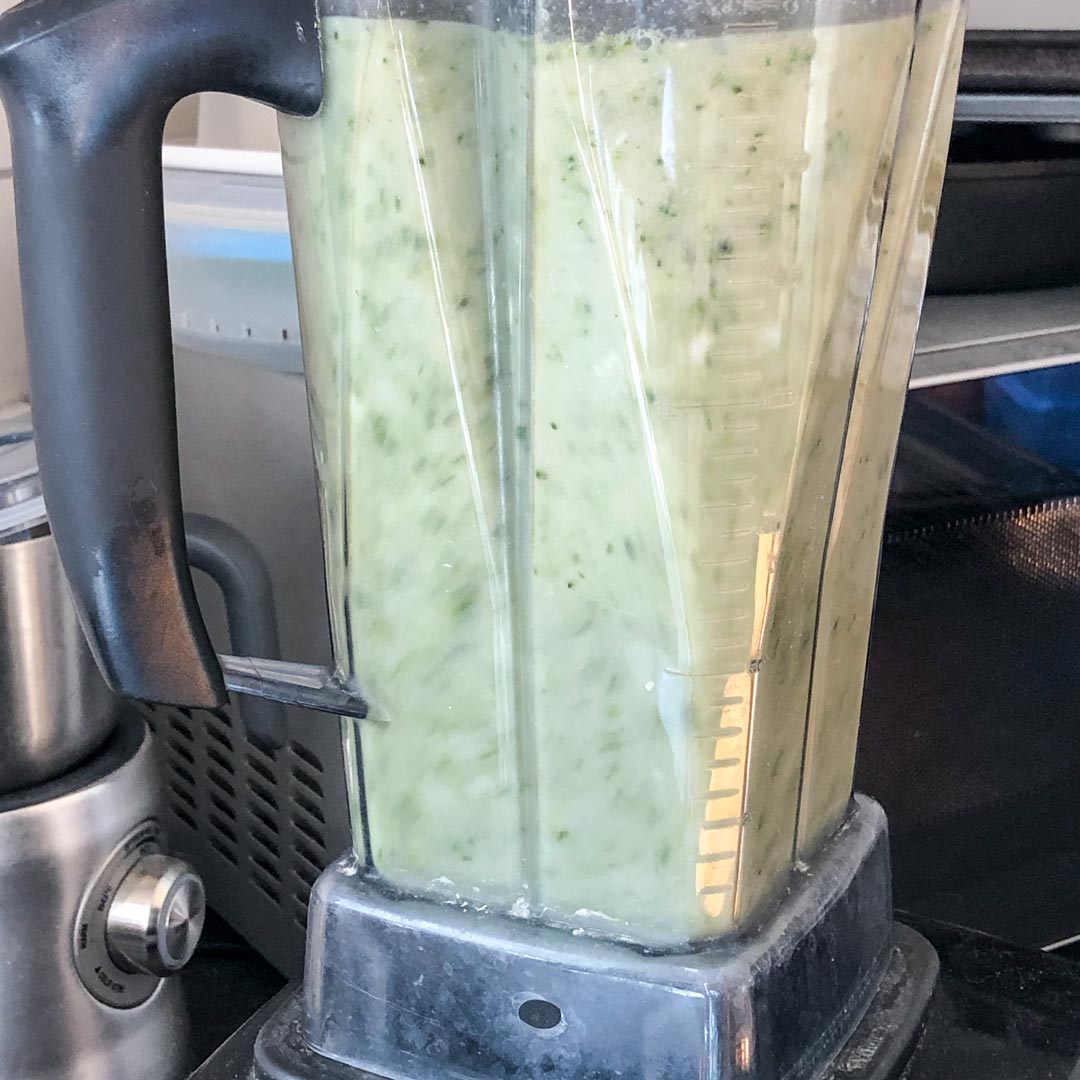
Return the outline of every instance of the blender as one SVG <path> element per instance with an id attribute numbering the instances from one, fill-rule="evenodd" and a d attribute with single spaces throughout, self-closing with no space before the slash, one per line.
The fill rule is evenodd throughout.
<path id="1" fill-rule="evenodd" d="M 159 813 L 150 741 L 143 725 L 104 684 L 82 635 L 47 519 L 28 409 L 23 405 L 6 411 L 0 422 L 0 678 L 4 719 L 0 739 L 0 925 L 5 943 L 0 988 L 5 1013 L 0 1028 L 0 1075 L 32 1080 L 155 1080 L 179 1076 L 187 1046 L 186 1015 L 178 985 L 168 977 L 185 965 L 198 940 L 202 921 L 202 884 L 190 866 L 169 854 Z"/>
<path id="2" fill-rule="evenodd" d="M 4 1012 L 0 1028 L 0 1076 L 32 1080 L 172 1080 L 187 1073 L 192 1046 L 184 997 L 175 975 L 191 960 L 200 939 L 205 910 L 203 881 L 167 839 L 153 738 L 140 715 L 107 687 L 86 643 L 64 575 L 45 506 L 30 411 L 23 402 L 0 413 L 0 693 L 4 720 L 0 732 L 0 931 L 5 941 L 0 983 Z M 265 566 L 242 537 L 214 518 L 188 514 L 184 521 L 189 561 L 220 588 L 232 646 L 275 655 L 277 644 L 275 610 Z M 281 707 L 252 697 L 245 699 L 239 716 L 250 739 L 262 746 L 281 744 Z"/>
<path id="3" fill-rule="evenodd" d="M 115 690 L 150 701 L 214 709 L 231 689 L 340 716 L 354 822 L 354 848 L 324 874 L 313 895 L 304 990 L 264 1030 L 255 1052 L 257 1076 L 819 1076 L 859 1022 L 895 956 L 884 815 L 850 787 L 882 517 L 944 163 L 963 27 L 962 0 L 734 0 L 724 4 L 477 0 L 237 0 L 34 0 L 0 17 L 0 83 L 11 120 L 25 311 L 46 498 L 79 615 L 101 669 Z M 322 513 L 335 669 L 214 653 L 195 603 L 185 551 L 177 464 L 159 171 L 163 117 L 179 98 L 205 89 L 239 93 L 278 107 Z M 63 437 L 79 430 L 84 453 L 62 459 Z"/>

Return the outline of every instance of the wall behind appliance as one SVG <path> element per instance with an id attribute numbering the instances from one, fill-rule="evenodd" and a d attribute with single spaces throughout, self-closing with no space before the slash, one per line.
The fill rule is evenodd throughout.
<path id="1" fill-rule="evenodd" d="M 214 93 L 204 93 L 197 98 L 198 122 L 198 143 L 203 146 L 256 151 L 277 151 L 280 146 L 278 135 L 276 112 L 267 106 L 229 95 Z"/>
<path id="2" fill-rule="evenodd" d="M 1027 0 L 1023 4 L 1013 0 L 970 0 L 969 28 L 979 30 L 1059 30 L 1080 29 L 1080 7 L 1075 0 Z"/>

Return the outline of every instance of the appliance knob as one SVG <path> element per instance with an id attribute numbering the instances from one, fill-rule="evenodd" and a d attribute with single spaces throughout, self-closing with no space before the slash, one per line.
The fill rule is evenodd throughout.
<path id="1" fill-rule="evenodd" d="M 203 883 L 193 868 L 183 860 L 160 854 L 148 854 L 140 858 L 122 880 L 109 907 L 105 930 L 106 946 L 113 961 L 122 969 L 164 977 L 179 971 L 192 957 L 201 935 L 205 914 L 205 895 Z"/>

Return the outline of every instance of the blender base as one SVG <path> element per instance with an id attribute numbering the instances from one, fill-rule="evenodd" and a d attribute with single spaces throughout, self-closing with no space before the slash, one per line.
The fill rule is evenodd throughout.
<path id="1" fill-rule="evenodd" d="M 103 921 L 84 914 L 105 909 L 99 898 L 112 896 L 115 878 L 106 868 L 117 865 L 118 848 L 133 856 L 159 851 L 163 843 L 156 796 L 157 786 L 149 734 L 138 716 L 125 712 L 105 744 L 88 760 L 54 780 L 0 797 L 0 941 L 0 1077 L 21 1080 L 169 1080 L 183 1075 L 189 1046 L 186 1015 L 178 984 L 117 970 L 98 934 Z M 109 990 L 90 991 L 95 979 Z"/>
<path id="2" fill-rule="evenodd" d="M 820 1080 L 901 1080 L 919 1044 L 938 981 L 939 963 L 935 950 L 920 934 L 902 924 L 895 924 L 895 942 L 877 992 L 859 1025 L 831 1064 L 825 1068 Z M 192 1080 L 231 1080 L 241 1076 L 264 1080 L 380 1080 L 372 1074 L 318 1055 L 302 1039 L 302 991 L 296 990 L 280 995 L 252 1020 L 252 1030 L 238 1032 L 239 1046 L 228 1045 L 225 1051 L 196 1073 Z M 259 1031 L 259 1064 L 251 1074 L 252 1049 Z"/>
<path id="3" fill-rule="evenodd" d="M 849 817 L 807 870 L 794 876 L 786 896 L 766 920 L 737 939 L 677 955 L 646 954 L 635 948 L 492 914 L 387 893 L 377 878 L 348 858 L 335 863 L 321 878 L 312 901 L 304 991 L 266 1024 L 255 1045 L 255 1076 L 263 1080 L 353 1080 L 371 1076 L 410 1080 L 561 1077 L 585 1080 L 682 1080 L 686 1077 L 803 1080 L 822 1077 L 867 1012 L 890 965 L 896 965 L 884 813 L 870 800 L 856 796 Z"/>

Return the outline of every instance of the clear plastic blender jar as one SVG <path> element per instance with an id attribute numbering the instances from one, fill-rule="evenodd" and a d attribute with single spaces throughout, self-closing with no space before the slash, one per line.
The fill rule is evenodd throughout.
<path id="1" fill-rule="evenodd" d="M 927 121 L 947 133 L 962 24 L 960 3 L 733 4 L 631 4 L 425 5 L 333 0 L 324 6 L 325 101 L 317 119 L 281 121 L 337 654 L 372 706 L 367 724 L 346 731 L 359 848 L 387 879 L 411 891 L 487 903 L 569 926 L 673 948 L 728 932 L 775 896 L 793 862 L 841 820 L 848 797 L 879 534 L 915 323 L 909 324 L 884 386 L 871 374 L 886 349 L 879 333 L 865 336 L 867 309 L 887 319 L 904 300 L 893 294 L 918 222 L 899 208 L 923 182 Z"/>

